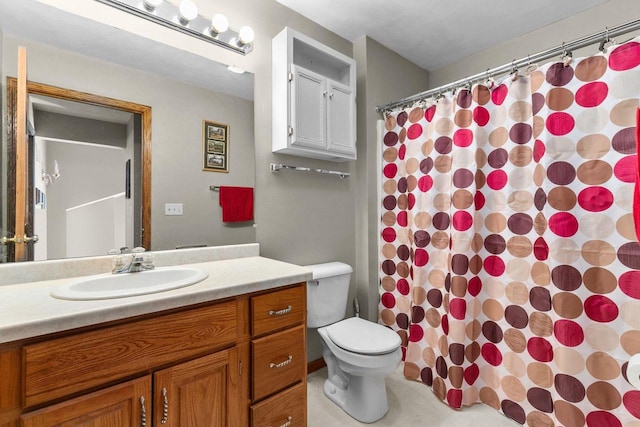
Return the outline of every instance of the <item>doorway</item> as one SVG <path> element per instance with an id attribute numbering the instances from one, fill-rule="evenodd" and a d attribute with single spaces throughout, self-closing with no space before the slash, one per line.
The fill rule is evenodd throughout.
<path id="1" fill-rule="evenodd" d="M 95 106 L 103 107 L 131 113 L 139 116 L 140 150 L 140 206 L 139 225 L 135 231 L 137 235 L 135 240 L 141 242 L 142 246 L 148 249 L 151 247 L 151 113 L 151 107 L 102 96 L 34 82 L 27 82 L 27 95 L 38 95 Z M 18 115 L 17 110 L 17 78 L 7 77 L 7 105 L 8 117 L 7 164 L 9 172 L 15 170 L 16 154 L 16 127 Z M 27 194 L 28 206 L 25 219 L 25 229 L 27 234 L 32 235 L 34 230 L 34 222 L 35 202 L 43 199 L 37 199 L 38 192 L 35 187 L 34 176 L 35 138 L 29 138 L 28 147 L 28 165 L 25 178 L 28 183 Z M 15 202 L 16 176 L 10 172 L 7 177 L 8 182 L 7 199 L 7 216 L 8 234 L 15 234 Z M 26 260 L 34 260 L 34 243 L 30 243 L 26 253 Z M 7 252 L 9 262 L 15 261 L 13 246 L 9 246 Z"/>

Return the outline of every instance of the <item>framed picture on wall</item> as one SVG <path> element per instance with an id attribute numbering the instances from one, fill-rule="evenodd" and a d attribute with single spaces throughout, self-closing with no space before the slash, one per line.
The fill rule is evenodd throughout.
<path id="1" fill-rule="evenodd" d="M 229 134 L 229 125 L 203 120 L 203 170 L 217 172 L 228 172 Z"/>

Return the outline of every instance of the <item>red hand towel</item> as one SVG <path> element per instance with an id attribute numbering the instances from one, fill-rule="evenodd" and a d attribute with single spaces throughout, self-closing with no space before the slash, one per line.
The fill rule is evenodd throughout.
<path id="1" fill-rule="evenodd" d="M 635 231 L 638 241 L 640 241 L 640 107 L 636 112 L 636 155 L 637 159 L 636 174 L 636 179 L 634 191 L 633 206 L 633 216 L 635 227 Z"/>
<path id="2" fill-rule="evenodd" d="M 241 222 L 253 220 L 253 188 L 249 187 L 239 187 L 221 186 L 219 201 L 222 208 L 222 222 Z"/>

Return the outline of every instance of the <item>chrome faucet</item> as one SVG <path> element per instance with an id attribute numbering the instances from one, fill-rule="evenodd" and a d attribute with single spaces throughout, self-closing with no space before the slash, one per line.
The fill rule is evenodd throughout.
<path id="1" fill-rule="evenodd" d="M 116 263 L 116 265 L 112 271 L 113 274 L 130 273 L 140 272 L 142 271 L 151 270 L 155 268 L 152 261 L 151 254 L 144 254 L 145 249 L 141 247 L 132 249 L 132 254 L 129 262 L 124 265 L 120 265 L 120 263 Z"/>

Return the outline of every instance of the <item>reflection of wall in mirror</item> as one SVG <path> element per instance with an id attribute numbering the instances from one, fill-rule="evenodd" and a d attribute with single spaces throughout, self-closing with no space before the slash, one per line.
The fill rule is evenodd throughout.
<path id="1" fill-rule="evenodd" d="M 26 46 L 29 59 L 29 80 L 147 105 L 152 108 L 151 150 L 152 184 L 151 204 L 152 249 L 172 249 L 177 246 L 201 243 L 220 245 L 255 242 L 255 229 L 251 227 L 228 227 L 223 225 L 217 195 L 207 191 L 210 185 L 254 186 L 255 158 L 254 154 L 253 101 L 230 96 L 119 65 L 111 64 L 88 57 L 14 37 L 4 33 L 3 77 L 16 74 L 17 46 Z M 234 167 L 229 174 L 211 174 L 202 171 L 202 120 L 213 117 L 235 129 L 232 139 L 228 141 Z M 165 218 L 163 206 L 166 201 L 184 203 L 184 216 Z"/>

